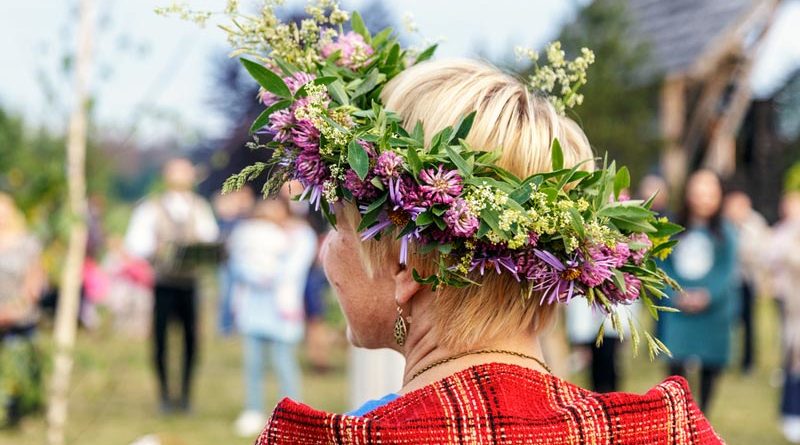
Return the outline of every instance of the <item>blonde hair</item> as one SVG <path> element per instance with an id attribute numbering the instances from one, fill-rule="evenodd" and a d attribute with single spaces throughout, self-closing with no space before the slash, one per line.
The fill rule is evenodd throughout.
<path id="1" fill-rule="evenodd" d="M 435 133 L 458 122 L 464 116 L 473 111 L 477 112 L 466 142 L 474 149 L 501 151 L 499 165 L 522 178 L 538 172 L 549 171 L 551 164 L 551 145 L 554 138 L 558 138 L 563 148 L 565 165 L 569 167 L 593 157 L 592 150 L 582 130 L 571 120 L 558 114 L 548 100 L 531 94 L 520 80 L 488 64 L 469 60 L 446 60 L 421 63 L 406 70 L 388 83 L 380 96 L 386 109 L 397 113 L 402 117 L 404 128 L 411 130 L 418 121 L 422 122 L 428 143 Z M 434 318 L 435 328 L 442 344 L 455 349 L 474 348 L 501 337 L 526 332 L 537 332 L 549 324 L 554 312 L 553 305 L 541 305 L 539 294 L 527 299 L 527 291 L 510 275 L 491 272 L 482 277 L 475 277 L 482 285 L 463 288 L 444 287 L 437 289 Z M 370 274 L 397 259 L 398 244 L 393 237 L 387 236 L 380 240 L 362 243 L 362 254 Z M 437 271 L 436 258 L 431 255 L 411 254 L 408 265 L 426 276 Z M 357 219 L 358 212 L 351 207 L 348 219 Z M 590 162 L 585 164 L 586 169 L 593 168 Z"/>

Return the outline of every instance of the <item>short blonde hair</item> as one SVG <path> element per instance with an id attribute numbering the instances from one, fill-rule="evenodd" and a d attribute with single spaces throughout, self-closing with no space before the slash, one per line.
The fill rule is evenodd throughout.
<path id="1" fill-rule="evenodd" d="M 594 156 L 582 130 L 571 120 L 558 114 L 548 100 L 531 94 L 524 83 L 488 64 L 469 60 L 445 60 L 426 62 L 407 69 L 387 84 L 381 95 L 385 108 L 400 114 L 405 129 L 411 130 L 418 121 L 422 122 L 428 143 L 435 133 L 458 122 L 462 117 L 473 111 L 477 112 L 466 142 L 475 149 L 501 151 L 499 165 L 522 178 L 538 172 L 549 171 L 551 164 L 551 145 L 554 138 L 558 138 L 563 148 L 565 165 L 569 167 Z M 500 337 L 526 332 L 537 332 L 548 325 L 554 313 L 553 305 L 540 305 L 540 295 L 524 298 L 527 293 L 511 275 L 490 273 L 476 278 L 483 284 L 464 288 L 444 287 L 437 289 L 434 320 L 440 342 L 447 347 L 458 349 L 479 347 Z M 362 243 L 362 252 L 369 271 L 385 267 L 397 258 L 398 244 L 390 235 L 379 240 Z M 434 254 L 412 254 L 407 265 L 426 275 L 434 274 L 438 268 Z M 357 219 L 357 212 L 352 207 L 348 214 Z M 591 163 L 586 163 L 586 169 L 592 169 Z"/>

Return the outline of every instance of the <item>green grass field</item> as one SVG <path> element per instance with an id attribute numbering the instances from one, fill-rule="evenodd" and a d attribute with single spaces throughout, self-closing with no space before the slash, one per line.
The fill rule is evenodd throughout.
<path id="1" fill-rule="evenodd" d="M 240 344 L 236 338 L 226 339 L 215 336 L 211 322 L 211 304 L 206 304 L 195 395 L 195 407 L 192 415 L 165 417 L 158 415 L 156 409 L 154 377 L 149 363 L 149 342 L 126 340 L 114 335 L 106 328 L 94 333 L 83 333 L 79 338 L 70 402 L 71 411 L 66 443 L 70 445 L 125 445 L 146 434 L 158 434 L 165 445 L 251 444 L 252 440 L 237 439 L 232 433 L 232 423 L 241 409 L 242 395 Z M 778 389 L 770 384 L 776 380 L 779 338 L 777 319 L 770 301 L 760 301 L 758 307 L 759 335 L 759 362 L 754 374 L 743 376 L 733 369 L 724 376 L 711 412 L 712 423 L 729 444 L 746 444 L 769 445 L 785 443 L 777 428 Z M 347 384 L 344 345 L 333 351 L 338 367 L 330 373 L 320 377 L 306 372 L 303 387 L 305 401 L 318 408 L 339 411 L 347 409 Z M 649 362 L 645 354 L 636 358 L 626 356 L 624 390 L 634 392 L 642 392 L 663 378 L 663 364 Z M 27 418 L 18 431 L 0 431 L 0 445 L 36 445 L 44 443 L 45 426 L 42 416 Z M 585 376 L 577 375 L 572 379 L 578 383 L 585 382 Z M 270 382 L 269 393 L 274 394 L 275 383 Z M 271 404 L 276 401 L 274 396 L 267 399 Z"/>

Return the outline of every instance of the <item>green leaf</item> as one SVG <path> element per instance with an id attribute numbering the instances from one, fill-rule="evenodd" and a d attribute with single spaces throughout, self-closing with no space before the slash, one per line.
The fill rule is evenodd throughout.
<path id="1" fill-rule="evenodd" d="M 560 142 L 557 138 L 553 140 L 552 145 L 551 152 L 552 170 L 556 171 L 560 170 L 564 168 L 564 157 Z"/>
<path id="2" fill-rule="evenodd" d="M 427 225 L 433 222 L 433 214 L 429 210 L 418 215 L 415 221 L 417 226 L 422 226 Z"/>
<path id="3" fill-rule="evenodd" d="M 292 96 L 291 92 L 284 82 L 279 76 L 263 66 L 255 62 L 242 58 L 240 60 L 244 67 L 257 82 L 268 91 L 282 98 L 291 98 Z"/>
<path id="4" fill-rule="evenodd" d="M 436 275 L 432 275 L 428 277 L 424 278 L 423 279 L 419 273 L 418 273 L 416 269 L 412 269 L 412 276 L 415 281 L 422 284 L 432 284 L 434 285 L 438 283 L 438 278 Z"/>
<path id="5" fill-rule="evenodd" d="M 494 211 L 489 209 L 484 209 L 481 213 L 481 219 L 495 232 L 499 235 L 501 235 L 503 239 L 507 239 L 504 232 L 499 228 L 499 218 L 498 214 Z"/>
<path id="6" fill-rule="evenodd" d="M 348 162 L 350 166 L 357 174 L 362 181 L 366 178 L 369 170 L 369 157 L 364 149 L 356 140 L 352 140 L 348 147 Z"/>
<path id="7" fill-rule="evenodd" d="M 619 198 L 620 193 L 625 189 L 627 189 L 630 185 L 630 174 L 627 167 L 623 166 L 617 172 L 614 181 L 614 197 Z"/>
<path id="8" fill-rule="evenodd" d="M 452 146 L 446 145 L 445 150 L 449 158 L 456 166 L 460 172 L 463 177 L 468 177 L 472 175 L 472 171 L 468 164 L 461 155 L 454 150 Z"/>
<path id="9" fill-rule="evenodd" d="M 415 61 L 415 64 L 422 62 L 431 58 L 433 55 L 435 51 L 438 46 L 438 44 L 434 44 L 429 47 L 419 54 Z"/>
<path id="10" fill-rule="evenodd" d="M 653 235 L 655 237 L 669 237 L 684 231 L 684 227 L 674 223 L 668 222 L 663 222 L 657 221 L 653 223 L 657 230 Z"/>
<path id="11" fill-rule="evenodd" d="M 357 11 L 353 11 L 351 20 L 351 24 L 353 31 L 362 36 L 366 42 L 366 43 L 371 44 L 371 35 L 368 30 L 361 16 Z"/>
<path id="12" fill-rule="evenodd" d="M 570 216 L 571 224 L 576 233 L 582 238 L 585 238 L 586 236 L 583 219 L 577 209 L 573 208 L 568 208 L 568 212 Z"/>
<path id="13" fill-rule="evenodd" d="M 376 69 L 372 69 L 362 83 L 356 88 L 351 97 L 351 100 L 354 100 L 359 97 L 362 96 L 371 91 L 381 82 L 387 77 Z"/>
<path id="14" fill-rule="evenodd" d="M 470 131 L 474 121 L 476 115 L 476 111 L 472 111 L 472 112 L 462 118 L 454 128 L 452 136 L 450 138 L 449 142 L 457 141 L 461 139 L 465 139 Z"/>
<path id="15" fill-rule="evenodd" d="M 419 157 L 415 147 L 409 146 L 407 149 L 407 156 L 410 169 L 412 174 L 416 177 L 422 169 L 422 163 Z"/>
<path id="16" fill-rule="evenodd" d="M 613 280 L 618 290 L 624 294 L 627 293 L 627 290 L 623 273 L 617 269 L 612 269 L 613 275 Z"/>
<path id="17" fill-rule="evenodd" d="M 322 209 L 323 214 L 327 220 L 334 229 L 336 228 L 337 222 L 335 213 L 331 212 L 329 204 L 323 200 L 320 206 Z"/>
<path id="18" fill-rule="evenodd" d="M 388 192 L 384 193 L 380 196 L 368 206 L 365 213 L 370 213 L 381 207 L 386 201 L 388 197 Z"/>
<path id="19" fill-rule="evenodd" d="M 283 100 L 275 103 L 261 113 L 256 119 L 251 126 L 249 132 L 251 134 L 257 131 L 265 126 L 269 121 L 270 116 L 277 111 L 287 108 L 294 102 L 290 100 Z"/>
<path id="20" fill-rule="evenodd" d="M 416 140 L 419 144 L 420 146 L 425 144 L 424 143 L 424 129 L 422 121 L 417 121 L 417 122 L 413 130 L 411 137 Z"/>
<path id="21" fill-rule="evenodd" d="M 350 103 L 348 97 L 341 80 L 336 80 L 327 86 L 329 93 L 334 100 L 341 105 L 349 105 Z"/>
<path id="22" fill-rule="evenodd" d="M 531 197 L 532 191 L 532 187 L 530 182 L 526 181 L 519 187 L 510 194 L 510 198 L 516 202 L 521 205 L 525 204 Z"/>

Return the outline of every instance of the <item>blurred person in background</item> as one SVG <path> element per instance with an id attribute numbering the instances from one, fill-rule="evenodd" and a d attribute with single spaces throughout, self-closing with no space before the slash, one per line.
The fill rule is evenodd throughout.
<path id="1" fill-rule="evenodd" d="M 781 313 L 783 332 L 783 348 L 784 384 L 781 405 L 784 435 L 791 443 L 800 443 L 800 192 L 791 192 L 782 199 L 781 208 L 782 217 L 778 224 L 774 227 L 770 244 L 767 265 L 772 273 L 772 285 Z"/>
<path id="2" fill-rule="evenodd" d="M 269 349 L 270 360 L 277 377 L 281 397 L 300 398 L 300 370 L 295 348 L 303 337 L 304 325 L 303 294 L 308 272 L 316 254 L 317 238 L 315 233 L 304 219 L 298 218 L 291 213 L 287 191 L 274 199 L 257 203 L 252 217 L 241 222 L 234 228 L 228 240 L 229 266 L 231 276 L 236 325 L 243 338 L 244 366 L 245 408 L 235 422 L 235 432 L 242 437 L 251 437 L 260 431 L 267 419 L 264 409 L 264 348 Z"/>
<path id="3" fill-rule="evenodd" d="M 619 389 L 620 376 L 619 371 L 618 354 L 620 343 L 620 334 L 613 329 L 610 319 L 604 313 L 593 307 L 584 299 L 573 299 L 567 304 L 565 309 L 567 334 L 573 349 L 573 357 L 577 358 L 578 365 L 583 365 L 588 361 L 590 368 L 590 375 L 591 389 L 596 392 L 601 393 L 613 392 Z M 637 304 L 620 313 L 620 320 L 624 330 L 623 334 L 626 338 L 630 333 L 628 329 L 628 319 L 641 307 Z M 601 325 L 604 325 L 601 345 L 597 345 L 596 341 Z"/>
<path id="4" fill-rule="evenodd" d="M 664 303 L 678 308 L 681 312 L 662 314 L 662 340 L 673 354 L 668 368 L 671 375 L 687 376 L 690 365 L 698 363 L 700 374 L 700 409 L 707 413 L 719 375 L 730 360 L 731 336 L 734 315 L 739 304 L 737 272 L 737 243 L 735 230 L 722 216 L 722 187 L 718 176 L 710 170 L 699 170 L 689 177 L 684 194 L 684 206 L 679 222 L 687 229 L 677 237 L 679 241 L 673 253 L 664 264 L 664 270 L 679 283 L 683 290 Z"/>
<path id="5" fill-rule="evenodd" d="M 185 412 L 190 411 L 190 391 L 196 355 L 197 319 L 198 306 L 197 295 L 196 271 L 190 264 L 190 248 L 215 241 L 218 237 L 219 230 L 210 205 L 204 198 L 192 191 L 196 180 L 195 168 L 187 158 L 177 158 L 167 162 L 163 169 L 163 178 L 166 188 L 164 193 L 146 200 L 135 208 L 130 220 L 125 240 L 126 249 L 134 256 L 150 261 L 155 270 L 154 309 L 153 321 L 154 359 L 159 383 L 160 409 L 163 414 L 177 408 Z M 173 317 L 182 325 L 184 338 L 182 381 L 180 397 L 177 402 L 171 398 L 168 382 L 167 355 L 167 329 Z"/>
<path id="6" fill-rule="evenodd" d="M 145 338 L 150 334 L 152 322 L 154 273 L 152 266 L 145 260 L 132 255 L 124 248 L 124 240 L 118 236 L 110 236 L 108 240 L 108 251 L 104 259 L 103 267 L 110 276 L 110 286 L 107 298 L 104 303 L 109 309 L 113 316 L 113 323 L 115 331 L 132 338 Z"/>
<path id="7" fill-rule="evenodd" d="M 33 341 L 38 319 L 37 303 L 42 293 L 45 282 L 45 277 L 41 263 L 41 246 L 38 240 L 27 231 L 24 217 L 9 195 L 0 192 L 0 426 L 15 426 L 22 416 L 40 407 L 43 400 L 41 362 L 37 348 Z"/>
<path id="8" fill-rule="evenodd" d="M 213 206 L 220 229 L 220 241 L 224 246 L 235 226 L 241 221 L 251 216 L 254 204 L 254 195 L 252 190 L 248 185 L 238 190 L 227 193 L 218 192 L 213 201 Z M 217 272 L 217 278 L 219 290 L 218 319 L 218 330 L 223 335 L 229 335 L 235 331 L 233 311 L 233 304 L 231 296 L 231 281 L 228 261 L 223 261 L 220 265 Z"/>
<path id="9" fill-rule="evenodd" d="M 760 284 L 763 280 L 763 247 L 769 236 L 769 227 L 764 217 L 753 209 L 751 199 L 745 192 L 737 190 L 726 194 L 724 202 L 724 215 L 733 225 L 737 233 L 739 253 L 738 257 L 739 267 L 739 274 L 738 278 L 741 298 L 740 309 L 740 320 L 743 331 L 741 372 L 747 374 L 751 372 L 755 363 L 755 319 L 755 297 L 760 294 Z"/>
<path id="10" fill-rule="evenodd" d="M 322 234 L 317 236 L 317 255 L 308 273 L 304 293 L 304 302 L 306 325 L 306 336 L 305 343 L 306 355 L 313 370 L 319 373 L 325 373 L 330 367 L 329 352 L 331 335 L 325 323 L 326 307 L 326 295 L 330 288 L 321 263 L 321 259 L 318 254 L 326 234 Z"/>

